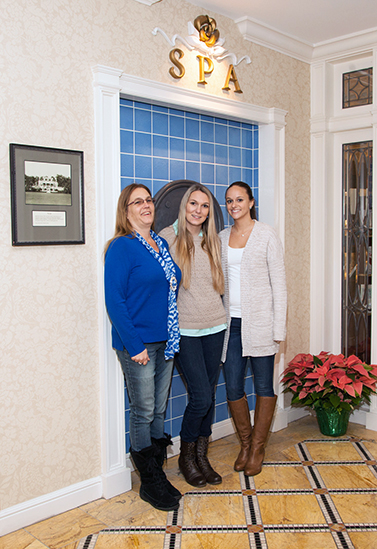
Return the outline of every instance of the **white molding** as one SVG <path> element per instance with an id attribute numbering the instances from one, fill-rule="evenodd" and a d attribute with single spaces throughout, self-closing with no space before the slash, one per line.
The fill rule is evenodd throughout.
<path id="1" fill-rule="evenodd" d="M 101 66 L 93 67 L 94 81 L 96 172 L 97 204 L 97 269 L 98 291 L 100 375 L 102 462 L 103 497 L 108 498 L 131 489 L 131 472 L 126 466 L 125 443 L 124 396 L 124 383 L 122 373 L 111 345 L 111 330 L 104 303 L 103 252 L 106 241 L 111 237 L 114 231 L 116 206 L 119 195 L 120 169 L 119 102 L 120 88 L 119 81 L 122 71 Z"/>
<path id="2" fill-rule="evenodd" d="M 100 259 L 105 242 L 113 235 L 116 206 L 120 188 L 119 105 L 120 94 L 139 100 L 144 100 L 165 105 L 184 108 L 198 112 L 259 124 L 261 129 L 262 141 L 269 151 L 261 161 L 260 187 L 269 187 L 269 194 L 275 204 L 275 213 L 280 236 L 284 242 L 284 150 L 285 120 L 286 112 L 280 109 L 265 108 L 186 89 L 125 74 L 118 70 L 99 65 L 93 68 L 95 99 L 96 147 L 97 213 L 98 266 L 98 284 L 99 306 L 101 317 L 99 332 L 101 355 L 101 384 L 102 450 L 103 460 L 102 465 L 103 493 L 106 498 L 125 491 L 124 485 L 117 483 L 121 476 L 121 472 L 126 471 L 124 482 L 130 488 L 130 467 L 128 467 L 124 449 L 124 389 L 121 371 L 111 347 L 110 328 L 104 307 L 103 286 L 103 263 Z M 225 437 L 232 425 L 230 420 L 213 425 L 213 438 Z M 271 173 L 267 167 L 273 157 L 275 170 Z M 260 209 L 270 210 L 270 202 Z M 179 442 L 175 441 L 173 452 L 178 450 L 175 446 Z"/>
<path id="3" fill-rule="evenodd" d="M 250 17 L 246 16 L 235 20 L 240 32 L 244 39 L 307 63 L 317 62 L 323 60 L 330 60 L 335 61 L 350 55 L 363 55 L 371 51 L 371 49 L 377 42 L 377 29 L 375 28 L 339 37 L 334 39 L 313 44 L 305 41 L 262 23 Z"/>
<path id="4" fill-rule="evenodd" d="M 121 92 L 131 98 L 138 100 L 143 99 L 166 105 L 172 104 L 189 110 L 201 113 L 226 116 L 228 119 L 243 120 L 252 123 L 285 125 L 285 117 L 287 112 L 281 109 L 261 107 L 235 100 L 183 88 L 130 75 L 123 74 L 120 79 Z"/>
<path id="5" fill-rule="evenodd" d="M 347 35 L 331 40 L 322 42 L 315 44 L 313 50 L 312 61 L 317 61 L 321 60 L 332 61 L 343 59 L 348 56 L 361 55 L 367 55 L 377 42 L 377 28 L 373 28 L 363 31 Z"/>
<path id="6" fill-rule="evenodd" d="M 140 3 L 145 5 L 150 6 L 161 1 L 162 0 L 134 0 Z"/>
<path id="7" fill-rule="evenodd" d="M 102 496 L 102 481 L 100 476 L 65 488 L 11 507 L 0 512 L 0 536 L 2 536 L 31 524 L 41 521 L 97 499 Z"/>
<path id="8" fill-rule="evenodd" d="M 313 55 L 313 45 L 307 42 L 305 42 L 262 23 L 246 16 L 235 20 L 240 32 L 244 39 L 265 47 L 269 48 L 299 60 L 307 63 L 311 62 Z"/>

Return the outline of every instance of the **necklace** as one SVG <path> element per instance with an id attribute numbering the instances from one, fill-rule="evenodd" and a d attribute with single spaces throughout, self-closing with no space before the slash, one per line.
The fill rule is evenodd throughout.
<path id="1" fill-rule="evenodd" d="M 244 233 L 240 233 L 242 237 L 246 237 L 244 236 L 246 235 L 250 232 L 253 227 L 253 225 L 251 225 L 248 230 L 247 229 Z M 238 232 L 237 228 L 236 230 L 234 226 L 232 226 L 232 230 L 233 229 L 237 232 Z"/>

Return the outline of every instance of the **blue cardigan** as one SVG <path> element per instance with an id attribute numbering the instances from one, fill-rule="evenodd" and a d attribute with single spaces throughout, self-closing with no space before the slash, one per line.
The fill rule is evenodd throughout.
<path id="1" fill-rule="evenodd" d="M 168 297 L 169 285 L 163 269 L 159 263 L 138 239 L 126 235 L 112 241 L 106 253 L 105 262 L 105 298 L 107 310 L 112 324 L 112 342 L 113 348 L 120 350 L 126 349 L 132 357 L 142 352 L 145 348 L 145 344 L 168 340 L 167 324 L 168 310 Z M 178 286 L 181 278 L 180 268 L 175 264 Z M 166 241 L 162 239 L 164 243 L 168 249 Z"/>

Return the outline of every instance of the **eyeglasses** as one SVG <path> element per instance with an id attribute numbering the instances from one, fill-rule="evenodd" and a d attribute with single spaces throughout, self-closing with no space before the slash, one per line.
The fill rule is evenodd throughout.
<path id="1" fill-rule="evenodd" d="M 143 199 L 139 198 L 132 202 L 128 204 L 127 203 L 127 207 L 134 205 L 137 207 L 143 206 L 144 202 L 148 205 L 151 205 L 155 203 L 155 199 L 151 197 L 147 197 L 149 198 Z"/>

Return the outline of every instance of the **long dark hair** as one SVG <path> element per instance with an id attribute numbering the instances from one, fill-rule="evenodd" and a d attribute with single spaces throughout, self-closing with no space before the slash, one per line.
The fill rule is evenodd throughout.
<path id="1" fill-rule="evenodd" d="M 254 199 L 254 203 L 253 206 L 250 210 L 250 215 L 252 219 L 257 220 L 256 210 L 255 205 L 255 200 L 251 189 L 249 185 L 246 183 L 242 181 L 237 181 L 235 182 L 234 182 L 230 185 L 229 186 L 226 192 L 231 188 L 235 186 L 241 187 L 242 188 L 246 191 L 250 201 Z"/>

